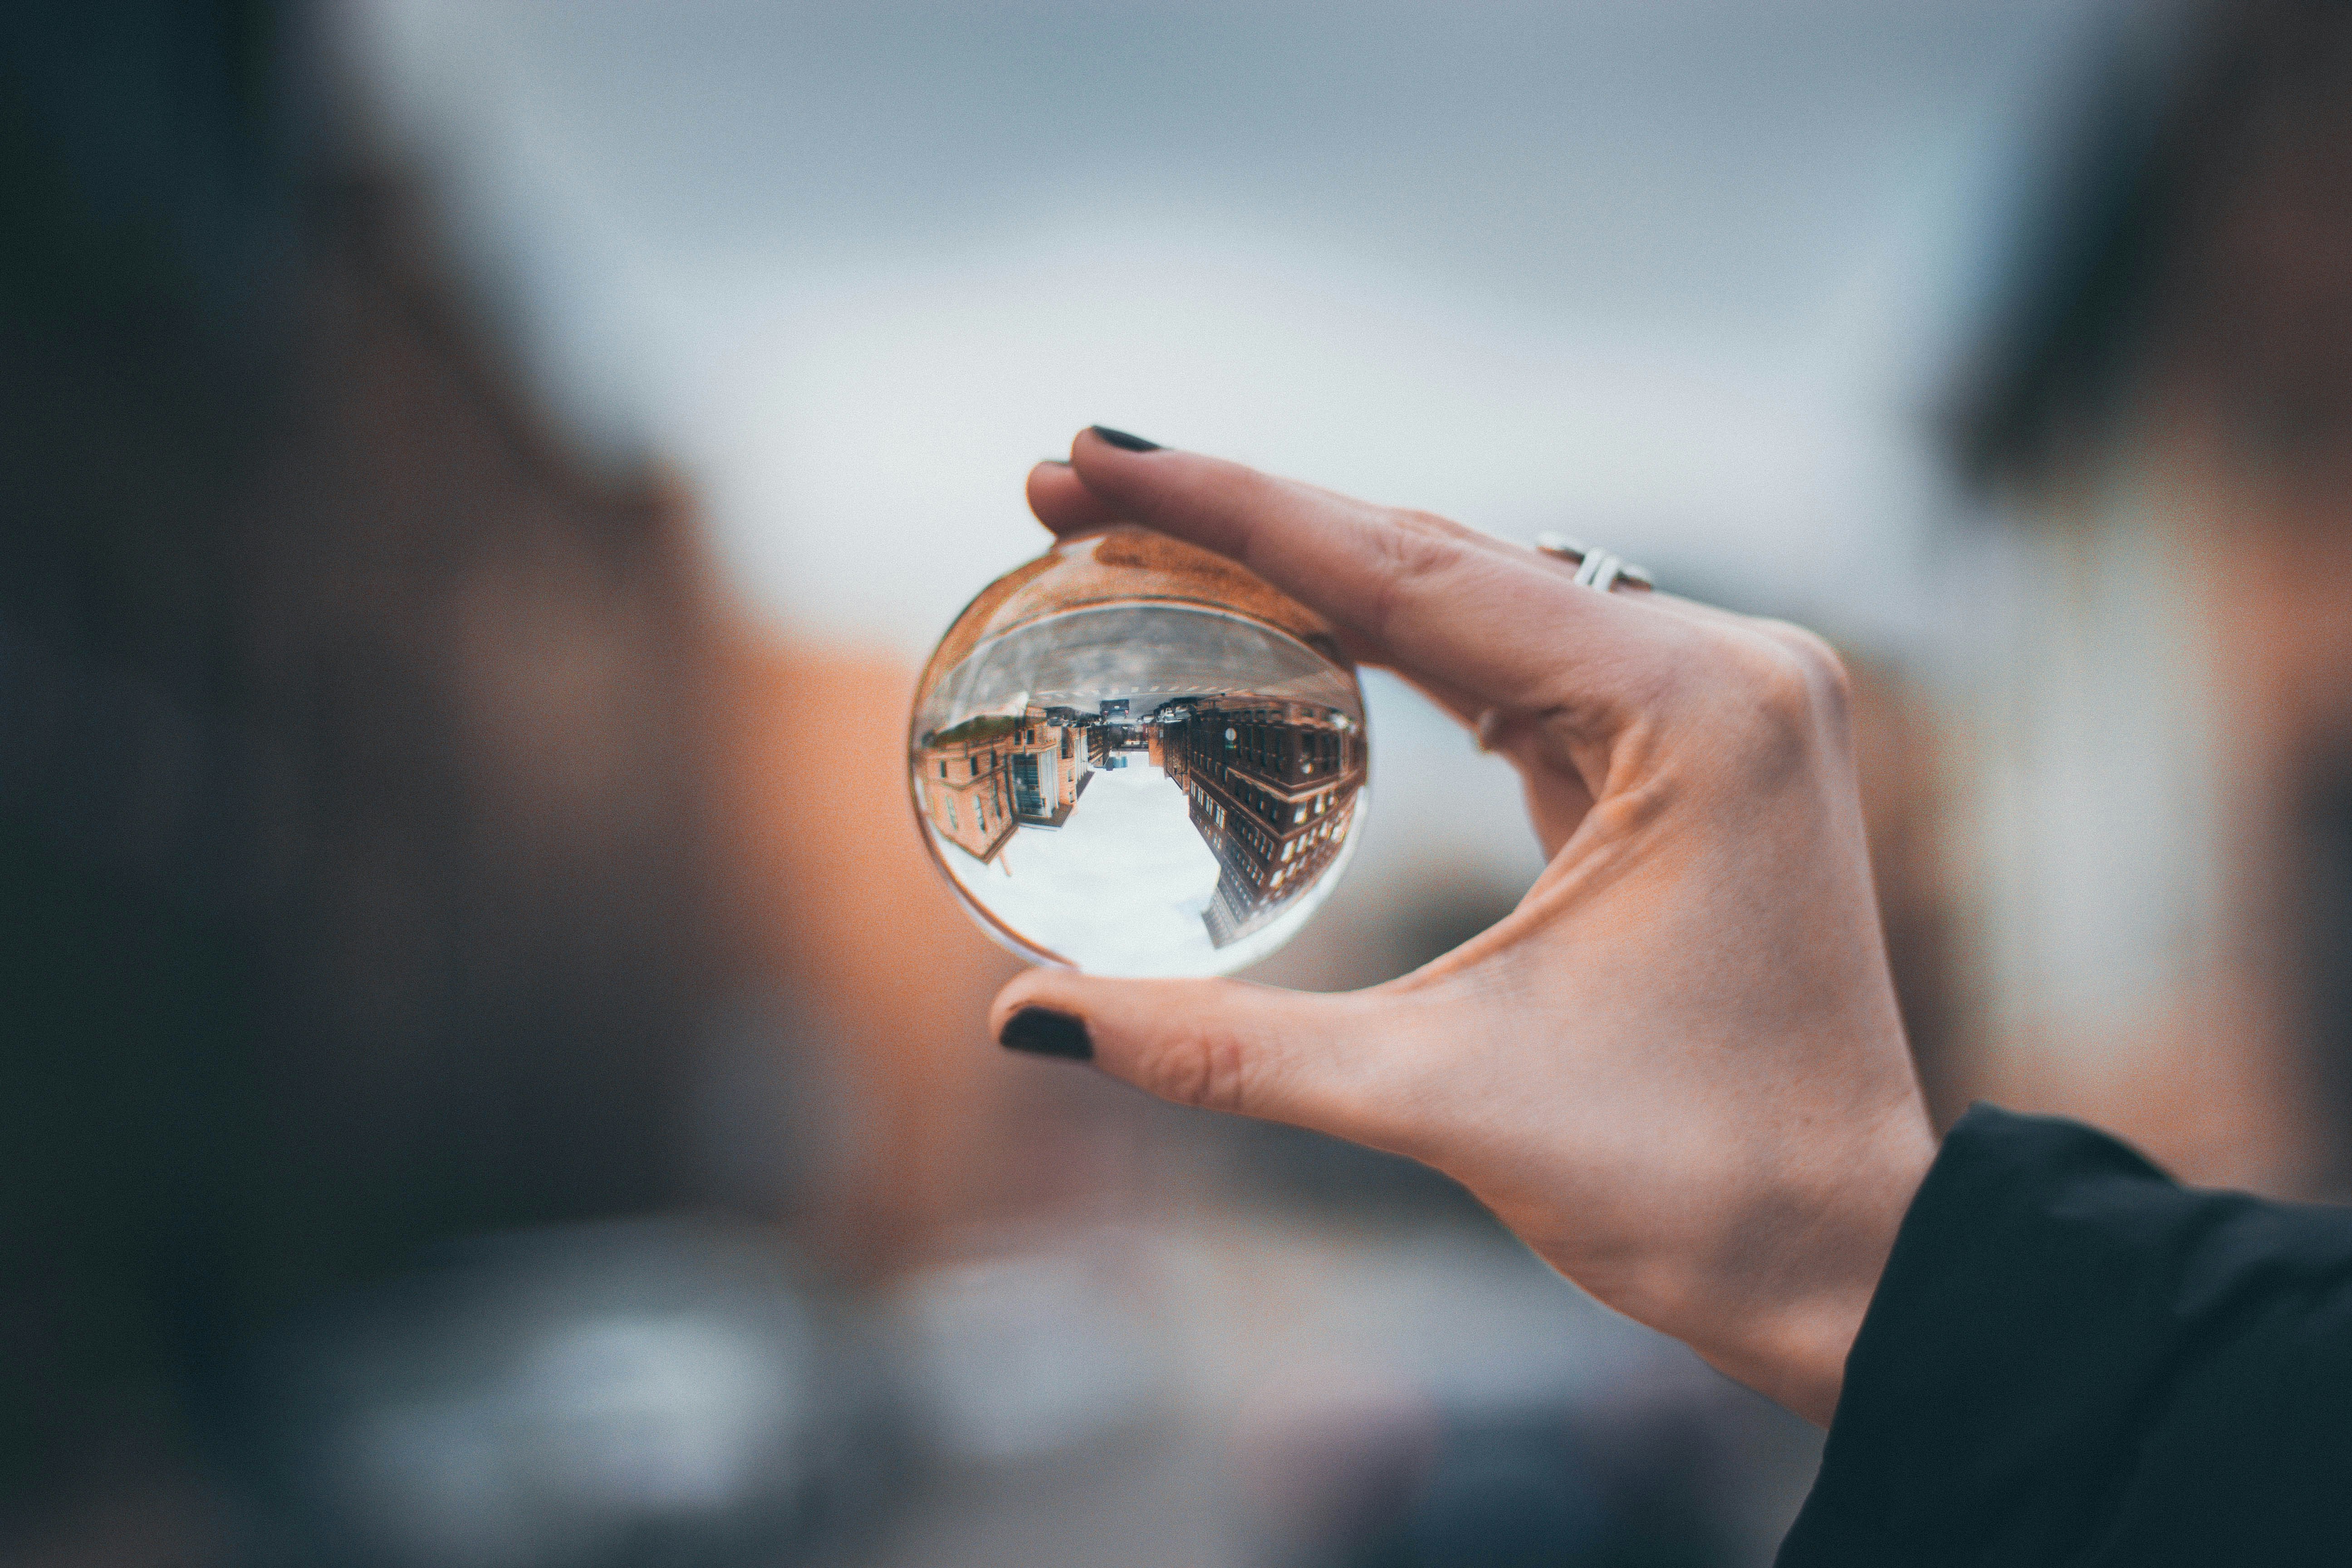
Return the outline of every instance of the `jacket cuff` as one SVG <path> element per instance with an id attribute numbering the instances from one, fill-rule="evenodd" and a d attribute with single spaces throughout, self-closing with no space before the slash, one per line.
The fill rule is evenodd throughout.
<path id="1" fill-rule="evenodd" d="M 2279 1258 L 2294 1255 L 2321 1270 L 2345 1252 L 2341 1218 L 2282 1251 L 2300 1211 L 2234 1194 L 2187 1192 L 2126 1145 L 2079 1124 L 1976 1106 L 1952 1129 L 1907 1213 L 1851 1353 L 1819 1478 L 1778 1559 L 1781 1568 L 1868 1563 L 1920 1564 L 2066 1561 L 2108 1534 L 2135 1484 L 2136 1465 L 2164 1421 L 2186 1362 L 2278 1281 Z"/>

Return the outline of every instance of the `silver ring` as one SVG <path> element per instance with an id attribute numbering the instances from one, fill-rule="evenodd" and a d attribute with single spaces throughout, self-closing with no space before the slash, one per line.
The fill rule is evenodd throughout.
<path id="1" fill-rule="evenodd" d="M 1575 583 L 1605 593 L 1621 584 L 1643 591 L 1655 587 L 1653 574 L 1612 552 L 1587 544 L 1562 534 L 1546 531 L 1535 535 L 1534 549 L 1576 564 Z"/>

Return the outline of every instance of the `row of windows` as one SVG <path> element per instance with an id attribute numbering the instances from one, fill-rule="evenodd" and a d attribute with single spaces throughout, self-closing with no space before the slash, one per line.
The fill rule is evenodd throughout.
<path id="1" fill-rule="evenodd" d="M 1308 777 L 1319 770 L 1327 773 L 1339 771 L 1344 753 L 1344 738 L 1336 731 L 1282 722 L 1241 721 L 1256 716 L 1233 715 L 1236 721 L 1224 727 L 1221 734 L 1224 747 L 1268 773 L 1294 773 Z M 1292 738 L 1290 752 L 1286 756 L 1285 736 Z"/>
<path id="2" fill-rule="evenodd" d="M 1201 784 L 1193 783 L 1187 786 L 1189 795 L 1208 814 L 1212 814 L 1218 827 L 1223 828 L 1226 824 L 1226 814 L 1223 805 L 1214 802 Z"/>
<path id="3" fill-rule="evenodd" d="M 1241 825 L 1232 828 L 1233 836 L 1255 851 L 1258 858 L 1270 863 L 1275 847 L 1273 840 L 1245 819 Z M 1198 784 L 1188 787 L 1188 792 L 1201 807 L 1204 820 L 1213 820 L 1220 830 L 1228 826 L 1228 818 L 1223 805 L 1216 802 Z"/>
<path id="4" fill-rule="evenodd" d="M 994 769 L 999 763 L 998 750 L 991 748 L 983 753 L 976 752 L 966 755 L 966 780 L 979 776 L 982 772 Z M 1065 727 L 1059 739 L 1059 754 L 1065 759 L 1074 757 L 1077 731 Z M 1038 745 L 1036 727 L 1021 730 L 1019 745 Z M 942 781 L 950 778 L 950 759 L 942 758 L 937 762 L 938 775 Z M 1049 741 L 1042 743 L 1049 745 L 1055 743 Z"/>
<path id="5" fill-rule="evenodd" d="M 967 779 L 978 776 L 983 770 L 981 764 L 980 753 L 971 753 L 965 758 Z M 940 759 L 938 763 L 938 776 L 944 781 L 950 778 L 950 759 Z M 992 749 L 985 753 L 987 769 L 992 770 L 997 766 L 997 752 Z"/>
<path id="6" fill-rule="evenodd" d="M 961 826 L 956 797 L 951 795 L 945 796 L 946 815 L 950 832 L 961 832 Z M 977 830 L 983 835 L 988 831 L 988 800 L 976 798 L 973 803 Z M 1001 800 L 998 802 L 1000 821 L 1004 815 Z"/>
<path id="7" fill-rule="evenodd" d="M 1303 854 L 1313 847 L 1329 841 L 1335 831 L 1344 825 L 1344 815 L 1325 822 L 1300 837 L 1286 842 L 1282 858 L 1286 861 L 1292 859 L 1295 852 Z"/>
<path id="8" fill-rule="evenodd" d="M 1285 844 L 1282 858 L 1283 864 L 1269 880 L 1267 885 L 1269 892 L 1315 871 L 1329 858 L 1330 841 L 1345 826 L 1346 816 L 1344 812 L 1334 816 L 1307 833 Z"/>

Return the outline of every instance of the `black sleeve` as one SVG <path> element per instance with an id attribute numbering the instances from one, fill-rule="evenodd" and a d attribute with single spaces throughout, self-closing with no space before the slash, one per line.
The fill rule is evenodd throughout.
<path id="1" fill-rule="evenodd" d="M 1954 1128 L 1906 1216 L 1852 1353 L 1818 1481 L 1778 1556 L 1779 1568 L 1999 1563 L 2006 1568 L 2352 1563 L 2352 1211 L 2184 1189 L 2122 1144 L 2078 1124 L 1976 1108 Z"/>

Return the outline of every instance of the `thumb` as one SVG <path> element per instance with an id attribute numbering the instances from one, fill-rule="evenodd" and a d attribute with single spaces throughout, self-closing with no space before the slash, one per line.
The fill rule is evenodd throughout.
<path id="1" fill-rule="evenodd" d="M 992 1031 L 1007 1048 L 1080 1060 L 1175 1103 L 1298 1125 L 1363 1142 L 1380 1142 L 1381 1123 L 1394 1114 L 1390 1079 L 1398 1052 L 1382 1048 L 1398 1024 L 1395 998 L 1380 1006 L 1363 994 L 1328 994 L 1301 993 L 1228 980 L 1127 980 L 1039 968 L 1014 979 L 998 994 L 991 1012 Z"/>

